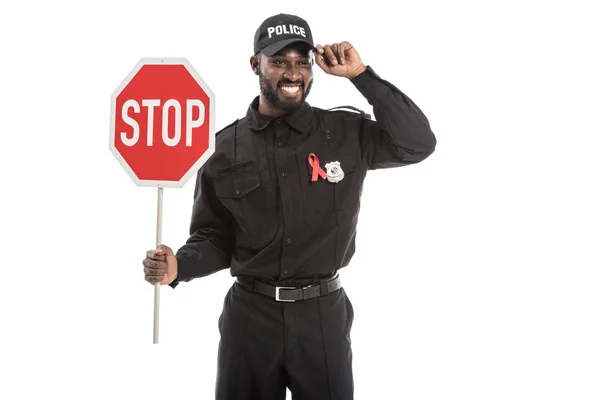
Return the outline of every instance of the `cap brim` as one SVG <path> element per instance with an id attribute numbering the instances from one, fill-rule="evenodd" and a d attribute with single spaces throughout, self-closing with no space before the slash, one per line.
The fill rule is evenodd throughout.
<path id="1" fill-rule="evenodd" d="M 316 50 L 316 47 L 312 43 L 307 40 L 295 38 L 287 39 L 270 45 L 259 51 L 267 56 L 272 56 L 274 55 L 285 47 L 293 43 L 297 43 L 298 42 L 307 44 L 311 50 Z"/>

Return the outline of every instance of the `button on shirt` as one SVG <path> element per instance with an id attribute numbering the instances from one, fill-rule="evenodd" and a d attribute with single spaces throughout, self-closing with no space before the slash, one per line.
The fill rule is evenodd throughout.
<path id="1" fill-rule="evenodd" d="M 250 104 L 246 116 L 217 133 L 215 152 L 197 173 L 189 239 L 177 252 L 178 276 L 171 286 L 229 268 L 232 276 L 246 276 L 269 283 L 307 283 L 331 276 L 349 263 L 355 251 L 355 239 L 363 182 L 368 170 L 398 167 L 420 162 L 434 152 L 436 139 L 424 114 L 407 96 L 369 68 L 351 81 L 373 108 L 377 123 L 363 114 L 347 111 L 327 111 L 304 103 L 298 110 L 281 118 L 274 119 L 258 113 L 258 96 Z M 344 175 L 340 181 L 332 182 L 323 177 L 329 164 L 338 165 Z"/>

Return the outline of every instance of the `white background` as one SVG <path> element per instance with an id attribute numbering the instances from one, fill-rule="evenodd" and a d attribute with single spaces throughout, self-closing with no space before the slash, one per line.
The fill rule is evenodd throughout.
<path id="1" fill-rule="evenodd" d="M 156 189 L 136 187 L 108 148 L 110 95 L 141 57 L 187 57 L 217 95 L 216 129 L 242 116 L 260 87 L 249 66 L 254 31 L 264 18 L 283 11 L 306 17 L 319 44 L 348 40 L 355 45 L 364 61 L 410 96 L 425 112 L 438 139 L 438 149 L 425 163 L 367 174 L 355 256 L 341 277 L 357 313 L 352 331 L 356 399 L 600 399 L 599 182 L 599 106 L 598 13 L 593 11 L 593 1 L 450 1 L 299 2 L 295 4 L 272 1 L 237 3 L 169 0 L 92 2 L 3 2 L 0 8 L 0 83 L 2 288 L 0 292 L 0 399 L 126 399 L 213 399 L 218 338 L 217 321 L 224 297 L 233 280 L 227 271 L 161 291 L 160 344 L 152 345 L 153 287 L 144 281 L 141 260 L 155 241 Z M 177 249 L 186 240 L 192 203 L 193 183 L 181 189 L 165 189 L 163 242 Z M 348 80 L 324 75 L 316 66 L 310 104 L 326 108 L 350 103 L 371 113 L 371 108 Z"/>

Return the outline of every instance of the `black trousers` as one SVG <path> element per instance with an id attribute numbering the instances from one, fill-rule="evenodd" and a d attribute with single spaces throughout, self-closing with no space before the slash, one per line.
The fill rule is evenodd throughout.
<path id="1" fill-rule="evenodd" d="M 282 400 L 286 398 L 286 388 L 290 389 L 294 400 L 353 400 L 352 356 L 350 333 L 354 316 L 352 305 L 343 288 L 322 297 L 294 302 L 278 302 L 259 293 L 255 293 L 235 282 L 226 295 L 222 313 L 219 319 L 219 329 L 221 336 L 218 353 L 218 365 L 216 385 L 216 400 Z"/>

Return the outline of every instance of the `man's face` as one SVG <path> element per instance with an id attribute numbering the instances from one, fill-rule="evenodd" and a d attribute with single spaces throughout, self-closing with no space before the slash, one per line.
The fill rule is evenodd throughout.
<path id="1" fill-rule="evenodd" d="M 261 92 L 270 104 L 278 110 L 286 112 L 292 112 L 301 106 L 310 92 L 313 80 L 312 66 L 313 62 L 310 48 L 305 44 L 299 43 L 295 43 L 286 47 L 274 55 L 270 57 L 263 54 L 258 54 L 258 70 Z"/>

